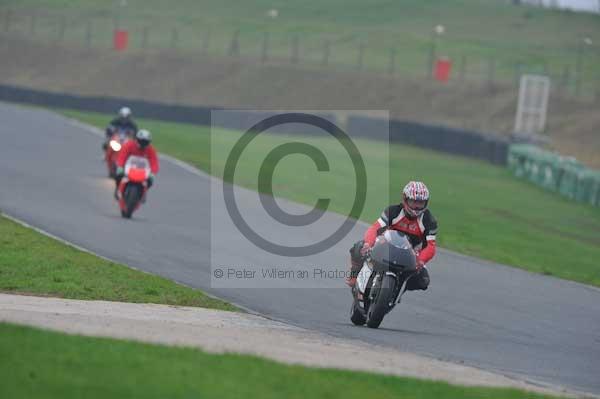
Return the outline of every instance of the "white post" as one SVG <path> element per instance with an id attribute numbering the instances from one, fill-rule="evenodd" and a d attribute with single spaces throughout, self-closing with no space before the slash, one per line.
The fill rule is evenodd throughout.
<path id="1" fill-rule="evenodd" d="M 550 80 L 547 76 L 533 75 L 523 75 L 520 79 L 518 105 L 515 119 L 514 132 L 521 134 L 538 134 L 543 132 L 545 128 L 550 87 Z"/>

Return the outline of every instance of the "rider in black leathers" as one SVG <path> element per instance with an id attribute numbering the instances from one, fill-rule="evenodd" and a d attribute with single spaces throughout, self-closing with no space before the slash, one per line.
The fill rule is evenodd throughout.
<path id="1" fill-rule="evenodd" d="M 131 112 L 130 108 L 126 107 L 122 107 L 118 112 L 118 116 L 111 121 L 107 127 L 105 132 L 106 136 L 105 142 L 103 144 L 101 149 L 105 150 L 111 137 L 116 129 L 122 129 L 128 132 L 131 137 L 129 138 L 134 138 L 138 130 L 138 127 L 131 117 Z"/>

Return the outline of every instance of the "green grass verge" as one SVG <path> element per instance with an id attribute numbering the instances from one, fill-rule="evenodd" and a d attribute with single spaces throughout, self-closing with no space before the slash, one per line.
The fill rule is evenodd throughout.
<path id="1" fill-rule="evenodd" d="M 363 68 L 384 71 L 388 68 L 390 49 L 397 48 L 396 69 L 425 77 L 432 41 L 433 27 L 442 23 L 447 31 L 436 40 L 437 54 L 450 56 L 458 65 L 464 55 L 467 62 L 463 68 L 468 79 L 486 79 L 492 59 L 497 78 L 514 79 L 516 64 L 522 64 L 527 71 L 547 69 L 559 78 L 568 64 L 572 75 L 579 66 L 583 69 L 585 86 L 600 79 L 600 54 L 592 45 L 584 48 L 584 62 L 576 67 L 577 54 L 583 37 L 589 37 L 596 43 L 600 41 L 599 15 L 552 10 L 524 5 L 519 7 L 497 0 L 413 0 L 393 1 L 331 0 L 283 1 L 259 0 L 241 2 L 232 0 L 214 0 L 165 2 L 158 0 L 128 0 L 125 6 L 119 6 L 119 2 L 101 2 L 94 0 L 4 0 L 4 8 L 15 10 L 9 31 L 53 41 L 59 40 L 86 43 L 89 18 L 93 18 L 90 33 L 94 45 L 110 47 L 115 16 L 119 15 L 120 25 L 131 32 L 131 47 L 140 49 L 144 42 L 142 35 L 143 27 L 148 27 L 145 45 L 149 48 L 176 48 L 222 55 L 227 54 L 234 30 L 239 29 L 239 47 L 242 55 L 261 57 L 263 32 L 270 32 L 269 48 L 271 57 L 290 58 L 290 43 L 293 36 L 298 36 L 300 62 L 318 64 L 322 59 L 325 40 L 331 42 L 330 65 L 357 67 L 359 44 L 365 45 Z M 267 17 L 267 11 L 274 8 L 280 12 L 276 19 Z M 31 19 L 30 10 L 37 10 L 35 26 Z M 66 23 L 65 31 L 59 27 L 62 17 Z M 173 28 L 179 29 L 174 43 Z"/>
<path id="2" fill-rule="evenodd" d="M 184 306 L 195 306 L 225 310 L 236 310 L 233 306 L 225 302 L 208 297 L 200 291 L 179 285 L 167 279 L 131 269 L 125 266 L 113 263 L 81 251 L 52 239 L 33 230 L 24 227 L 4 217 L 0 217 L 0 292 L 53 296 L 73 299 L 118 301 L 166 304 Z"/>
<path id="3" fill-rule="evenodd" d="M 541 399 L 550 397 L 512 389 L 472 388 L 456 386 L 444 383 L 355 372 L 284 365 L 255 357 L 230 354 L 222 355 L 208 354 L 196 349 L 177 348 L 101 338 L 75 336 L 0 323 L 0 366 L 1 370 L 0 397 L 11 398 L 137 398 L 255 398 L 397 398 L 428 399 L 432 398 L 457 399 Z"/>
<path id="4" fill-rule="evenodd" d="M 448 249 L 536 272 L 600 286 L 600 209 L 572 202 L 511 176 L 507 169 L 470 159 L 442 154 L 408 146 L 396 145 L 388 146 L 380 142 L 356 140 L 362 156 L 367 160 L 369 176 L 382 176 L 369 180 L 366 206 L 361 219 L 372 223 L 388 203 L 398 202 L 403 185 L 410 179 L 421 179 L 427 183 L 432 193 L 431 209 L 440 223 L 439 244 Z M 274 177 L 274 195 L 313 205 L 318 197 L 331 198 L 330 209 L 345 215 L 350 211 L 354 193 L 354 174 L 343 148 L 328 138 L 301 138 L 326 152 L 332 170 L 326 173 L 317 172 L 311 159 L 301 156 L 290 156 L 278 163 Z M 226 155 L 240 136 L 239 132 L 216 129 L 211 140 L 209 128 L 141 119 L 138 124 L 153 131 L 155 143 L 159 150 L 211 172 L 216 176 L 221 176 Z M 267 152 L 276 145 L 290 141 L 290 137 L 283 136 L 261 135 L 248 148 L 241 159 L 236 174 L 236 183 L 256 190 L 258 169 Z M 67 115 L 103 128 L 111 116 L 68 111 Z M 387 164 L 381 154 L 390 153 L 389 182 Z M 392 188 L 388 199 L 388 187 Z"/>

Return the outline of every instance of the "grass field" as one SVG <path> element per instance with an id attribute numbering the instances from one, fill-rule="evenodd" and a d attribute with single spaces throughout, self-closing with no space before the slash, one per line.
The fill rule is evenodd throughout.
<path id="1" fill-rule="evenodd" d="M 208 297 L 200 291 L 185 287 L 166 279 L 131 269 L 125 266 L 113 263 L 73 248 L 43 235 L 0 216 L 0 292 L 17 293 L 36 295 L 45 295 L 72 299 L 99 300 L 167 304 L 185 306 L 195 306 L 225 310 L 236 310 L 233 306 L 221 301 Z"/>
<path id="2" fill-rule="evenodd" d="M 425 76 L 432 46 L 434 25 L 444 24 L 446 32 L 436 39 L 436 54 L 452 57 L 457 69 L 464 69 L 465 75 L 484 77 L 491 73 L 507 79 L 515 76 L 515 67 L 521 63 L 527 71 L 547 71 L 559 77 L 568 65 L 571 80 L 579 67 L 584 71 L 583 82 L 596 82 L 600 80 L 600 52 L 597 45 L 582 46 L 583 63 L 576 66 L 584 36 L 600 44 L 599 15 L 548 10 L 525 6 L 515 7 L 502 0 L 409 0 L 395 1 L 379 0 L 279 1 L 258 0 L 241 2 L 230 0 L 181 0 L 175 3 L 156 0 L 129 0 L 125 2 L 100 2 L 92 0 L 7 0 L 0 9 L 13 11 L 7 31 L 18 32 L 52 41 L 64 40 L 88 45 L 88 32 L 91 45 L 110 47 L 112 30 L 117 23 L 131 31 L 131 47 L 136 48 L 177 48 L 223 55 L 228 51 L 234 31 L 239 30 L 239 48 L 242 55 L 261 57 L 263 34 L 269 32 L 269 56 L 290 59 L 292 37 L 298 37 L 300 62 L 322 63 L 325 42 L 330 42 L 329 63 L 340 66 L 358 67 L 358 48 L 364 44 L 363 68 L 386 71 L 389 66 L 391 49 L 398 51 L 395 66 L 400 71 Z M 278 9 L 278 18 L 269 18 L 266 13 L 271 9 Z M 148 27 L 145 40 L 142 34 L 144 27 Z"/>
<path id="3" fill-rule="evenodd" d="M 439 242 L 441 246 L 463 253 L 545 274 L 600 286 L 600 209 L 571 202 L 559 196 L 512 177 L 506 169 L 470 159 L 446 155 L 407 146 L 393 145 L 389 148 L 382 143 L 357 139 L 356 143 L 367 162 L 367 172 L 371 178 L 368 182 L 367 201 L 361 219 L 371 222 L 377 218 L 384 207 L 399 200 L 402 187 L 408 179 L 421 179 L 427 183 L 432 193 L 431 208 L 440 225 Z M 328 157 L 331 169 L 328 173 L 318 173 L 311 159 L 301 156 L 290 156 L 281 161 L 276 168 L 273 183 L 275 195 L 313 205 L 318 197 L 331 198 L 330 210 L 345 214 L 349 212 L 355 189 L 353 171 L 342 148 L 327 138 L 300 139 L 318 146 Z M 158 149 L 221 177 L 226 156 L 241 133 L 217 129 L 211 138 L 209 128 L 140 119 L 139 124 L 153 132 Z M 248 148 L 241 159 L 234 183 L 256 190 L 258 169 L 267 152 L 276 145 L 290 141 L 294 137 L 261 135 Z M 70 111 L 65 114 L 103 128 L 111 116 Z M 389 171 L 383 155 L 389 152 Z"/>
<path id="4" fill-rule="evenodd" d="M 0 368 L 2 372 L 0 379 L 0 397 L 7 398 L 145 398 L 188 398 L 195 397 L 218 398 L 360 398 L 371 397 L 375 398 L 448 399 L 541 399 L 550 397 L 511 389 L 467 388 L 443 383 L 347 371 L 317 369 L 298 366 L 289 366 L 254 357 L 230 354 L 224 355 L 208 354 L 195 349 L 175 348 L 107 339 L 74 336 L 0 323 Z"/>

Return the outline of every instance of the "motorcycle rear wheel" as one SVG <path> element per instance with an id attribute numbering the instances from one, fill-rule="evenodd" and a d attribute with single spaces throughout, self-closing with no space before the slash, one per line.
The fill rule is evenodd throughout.
<path id="1" fill-rule="evenodd" d="M 383 276 L 376 296 L 371 303 L 368 309 L 366 323 L 369 328 L 378 328 L 389 308 L 389 303 L 392 296 L 395 284 L 395 280 L 392 276 L 385 274 Z"/>

